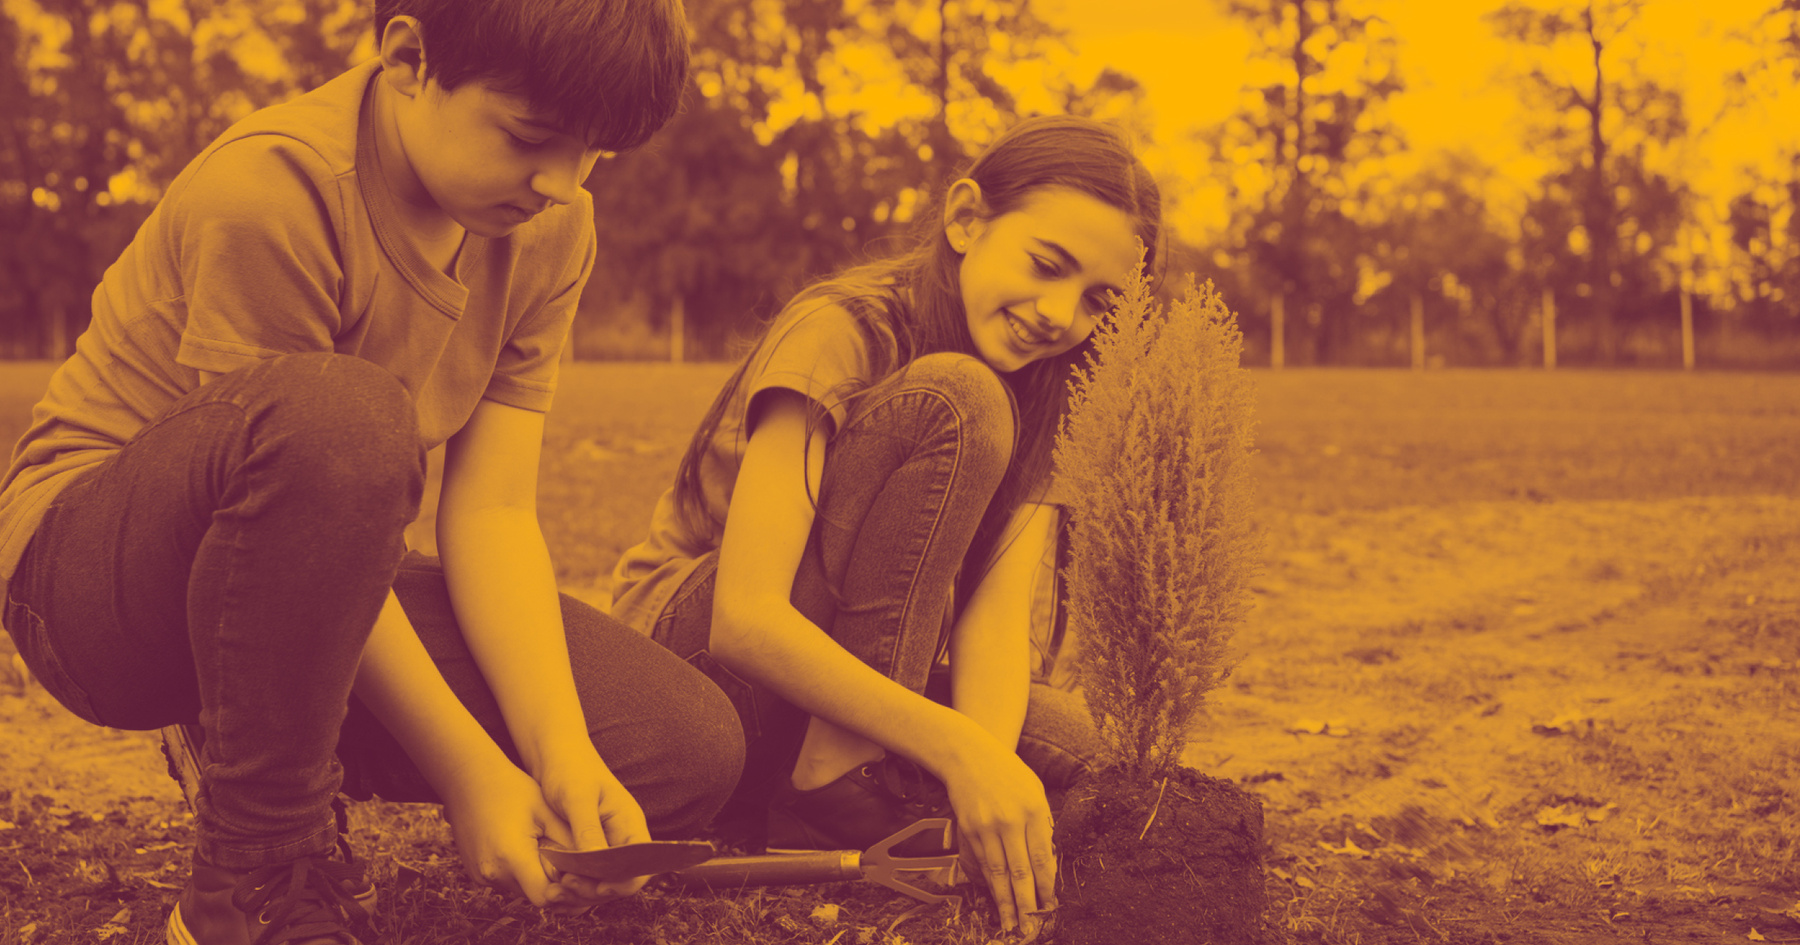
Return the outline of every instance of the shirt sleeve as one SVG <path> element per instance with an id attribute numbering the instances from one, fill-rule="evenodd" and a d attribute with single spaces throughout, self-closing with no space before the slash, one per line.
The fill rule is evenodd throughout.
<path id="1" fill-rule="evenodd" d="M 223 145 L 206 158 L 173 199 L 169 238 L 176 250 L 186 317 L 176 361 L 196 370 L 224 373 L 279 354 L 331 350 L 342 321 L 339 304 L 343 281 L 338 220 L 343 214 L 336 183 L 322 157 L 305 145 L 278 135 L 256 135 Z"/>
<path id="2" fill-rule="evenodd" d="M 561 358 L 585 286 L 593 270 L 597 251 L 597 240 L 590 211 L 581 230 L 585 237 L 583 252 L 571 254 L 572 264 L 561 278 L 561 288 L 535 311 L 527 314 L 500 352 L 483 398 L 514 407 L 546 413 L 550 408 L 559 374 Z"/>
<path id="3" fill-rule="evenodd" d="M 747 409 L 759 393 L 772 389 L 791 389 L 820 404 L 827 411 L 835 428 L 841 428 L 846 420 L 845 396 L 852 392 L 846 382 L 868 379 L 868 353 L 862 327 L 857 318 L 839 305 L 825 304 L 778 321 L 765 340 L 748 373 L 744 403 Z"/>

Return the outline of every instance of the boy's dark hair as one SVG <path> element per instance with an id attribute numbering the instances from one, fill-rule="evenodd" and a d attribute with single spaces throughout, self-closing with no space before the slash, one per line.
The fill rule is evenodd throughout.
<path id="1" fill-rule="evenodd" d="M 676 113 L 687 78 L 689 55 L 683 0 L 376 0 L 375 30 L 378 42 L 393 16 L 415 16 L 424 42 L 426 77 L 448 92 L 471 80 L 481 80 L 497 91 L 524 97 L 544 120 L 604 151 L 623 152 L 643 144 Z"/>

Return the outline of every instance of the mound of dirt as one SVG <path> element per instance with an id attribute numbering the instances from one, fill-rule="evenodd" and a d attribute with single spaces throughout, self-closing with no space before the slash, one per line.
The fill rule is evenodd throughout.
<path id="1" fill-rule="evenodd" d="M 1176 944 L 1251 945 L 1264 941 L 1263 813 L 1260 800 L 1229 782 L 1180 767 L 1160 784 L 1136 782 L 1109 771 L 1089 778 L 1072 788 L 1056 826 L 1056 843 L 1064 859 L 1064 893 L 1056 919 L 1057 941 L 1069 945 L 1116 945 L 1127 941 Z"/>

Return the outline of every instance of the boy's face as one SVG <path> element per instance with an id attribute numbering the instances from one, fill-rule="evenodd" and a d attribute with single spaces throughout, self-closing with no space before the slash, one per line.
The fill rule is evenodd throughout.
<path id="1" fill-rule="evenodd" d="M 437 208 L 468 231 L 487 238 L 503 236 L 551 205 L 571 203 L 601 153 L 580 139 L 541 123 L 523 98 L 498 92 L 480 80 L 468 81 L 449 93 L 429 79 L 402 103 L 397 116 L 403 152 L 424 193 L 401 195 L 422 208 Z"/>

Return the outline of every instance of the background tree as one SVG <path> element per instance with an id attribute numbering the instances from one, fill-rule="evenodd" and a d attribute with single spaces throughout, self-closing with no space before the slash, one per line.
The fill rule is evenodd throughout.
<path id="1" fill-rule="evenodd" d="M 1666 263 L 1679 231 L 1684 192 L 1652 163 L 1654 159 L 1689 133 L 1680 93 L 1632 73 L 1629 64 L 1639 50 L 1630 31 L 1644 0 L 1591 0 L 1585 3 L 1546 10 L 1512 3 L 1487 16 L 1496 33 L 1530 51 L 1531 63 L 1520 76 L 1523 98 L 1532 114 L 1547 116 L 1527 132 L 1532 144 L 1561 157 L 1564 165 L 1543 180 L 1543 196 L 1534 203 L 1527 248 L 1563 253 L 1572 251 L 1585 262 L 1578 277 L 1560 268 L 1550 275 L 1558 298 L 1579 302 L 1593 336 L 1593 359 L 1604 365 L 1619 361 L 1622 320 L 1643 319 L 1672 291 L 1673 274 Z M 1572 46 L 1583 50 L 1592 70 L 1570 75 L 1554 67 L 1557 53 Z M 1577 210 L 1576 220 L 1566 218 L 1569 205 Z"/>
<path id="2" fill-rule="evenodd" d="M 1363 265 L 1365 306 L 1386 329 L 1395 363 L 1406 363 L 1412 306 L 1419 305 L 1426 325 L 1426 352 L 1453 364 L 1529 363 L 1533 339 L 1529 333 L 1541 272 L 1534 271 L 1518 248 L 1517 228 L 1508 228 L 1488 197 L 1498 173 L 1468 152 L 1447 152 L 1381 195 L 1374 203 Z"/>
<path id="3" fill-rule="evenodd" d="M 1038 60 L 1062 39 L 1025 0 L 928 0 L 879 4 L 826 0 L 777 0 L 764 4 L 700 4 L 688 10 L 694 34 L 694 71 L 685 111 L 645 151 L 604 162 L 591 181 L 601 237 L 601 262 L 578 328 L 614 324 L 635 312 L 661 330 L 675 311 L 686 321 L 688 348 L 702 356 L 728 356 L 735 340 L 806 281 L 842 267 L 906 231 L 968 155 L 1017 117 L 1017 103 L 996 76 L 1020 63 Z"/>
<path id="4" fill-rule="evenodd" d="M 1251 30 L 1254 59 L 1266 80 L 1246 92 L 1243 106 L 1233 118 L 1204 134 L 1219 179 L 1226 180 L 1234 214 L 1220 250 L 1245 262 L 1244 295 L 1233 298 L 1238 307 L 1264 314 L 1280 296 L 1288 325 L 1288 349 L 1300 363 L 1326 363 L 1347 354 L 1357 330 L 1357 247 L 1361 237 L 1356 211 L 1364 201 L 1371 167 L 1402 144 L 1386 112 L 1386 100 L 1402 88 L 1393 39 L 1386 23 L 1351 0 L 1232 0 L 1227 9 Z"/>
<path id="5" fill-rule="evenodd" d="M 14 354 L 61 357 L 87 322 L 89 295 L 169 181 L 208 141 L 250 111 L 310 87 L 348 66 L 358 37 L 367 30 L 367 14 L 358 0 L 188 0 L 172 3 L 122 2 L 99 6 L 80 0 L 20 0 L 0 14 L 0 76 L 0 222 L 0 263 L 6 275 L 0 293 L 0 343 Z"/>

